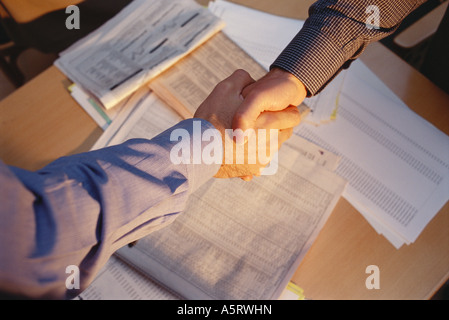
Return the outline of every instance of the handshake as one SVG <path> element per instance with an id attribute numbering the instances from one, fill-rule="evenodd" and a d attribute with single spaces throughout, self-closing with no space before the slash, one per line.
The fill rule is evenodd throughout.
<path id="1" fill-rule="evenodd" d="M 274 68 L 258 81 L 253 80 L 245 70 L 237 70 L 229 77 L 218 84 L 197 110 L 194 117 L 209 121 L 221 134 L 223 145 L 224 153 L 220 168 L 215 177 L 220 178 L 226 178 L 239 177 L 248 182 L 255 176 L 259 176 L 283 143 L 291 137 L 294 127 L 300 123 L 301 117 L 297 107 L 306 96 L 306 90 L 301 81 L 291 74 L 281 69 Z"/>

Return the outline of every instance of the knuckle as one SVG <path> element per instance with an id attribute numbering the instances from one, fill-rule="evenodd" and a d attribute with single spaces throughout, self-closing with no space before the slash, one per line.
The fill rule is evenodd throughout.
<path id="1" fill-rule="evenodd" d="M 233 83 L 228 79 L 226 79 L 222 81 L 215 87 L 219 90 L 226 91 L 230 90 L 233 86 Z"/>
<path id="2" fill-rule="evenodd" d="M 245 76 L 249 76 L 248 72 L 242 69 L 238 69 L 234 71 L 233 75 L 237 76 L 241 76 L 241 77 Z"/>

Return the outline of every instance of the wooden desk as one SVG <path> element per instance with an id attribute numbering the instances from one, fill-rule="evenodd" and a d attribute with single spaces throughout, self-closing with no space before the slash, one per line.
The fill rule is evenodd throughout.
<path id="1" fill-rule="evenodd" d="M 449 277 L 449 202 L 429 224 L 414 244 L 395 250 L 383 236 L 379 236 L 364 219 L 345 199 L 341 199 L 319 236 L 294 275 L 292 280 L 304 289 L 306 297 L 312 299 L 429 299 Z M 51 67 L 35 79 L 0 102 L 0 158 L 8 164 L 28 169 L 36 169 L 61 156 L 86 151 L 91 147 L 102 132 L 92 119 L 73 101 L 66 89 L 67 79 L 55 67 Z M 372 44 L 361 58 L 405 103 L 444 132 L 449 135 L 449 96 L 440 90 L 380 44 Z M 380 290 L 367 290 L 364 282 L 368 276 L 365 272 L 367 265 L 377 265 L 380 269 Z"/>

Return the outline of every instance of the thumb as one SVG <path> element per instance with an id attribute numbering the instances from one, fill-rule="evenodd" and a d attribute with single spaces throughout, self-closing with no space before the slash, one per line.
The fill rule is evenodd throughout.
<path id="1" fill-rule="evenodd" d="M 234 129 L 240 129 L 244 131 L 248 129 L 255 128 L 256 121 L 260 114 L 264 112 L 266 108 L 260 100 L 257 95 L 247 95 L 248 90 L 246 88 L 242 93 L 243 100 L 239 107 L 235 113 L 233 118 L 232 127 Z M 255 86 L 252 83 L 249 87 Z"/>
<path id="2" fill-rule="evenodd" d="M 248 129 L 256 129 L 256 122 L 260 115 L 266 111 L 276 111 L 283 110 L 290 106 L 286 103 L 285 103 L 279 99 L 278 94 L 269 88 L 265 88 L 259 85 L 255 82 L 244 89 L 242 93 L 243 100 L 233 117 L 232 128 L 235 129 L 240 129 L 244 131 Z"/>
<path id="3" fill-rule="evenodd" d="M 288 72 L 274 67 L 272 70 L 259 80 L 245 88 L 242 92 L 244 99 L 235 113 L 233 118 L 232 129 L 241 129 L 244 131 L 251 128 L 255 128 L 256 121 L 260 114 L 266 111 L 277 111 L 282 110 L 292 105 L 299 105 L 305 97 L 307 93 L 305 87 L 300 80 Z"/>

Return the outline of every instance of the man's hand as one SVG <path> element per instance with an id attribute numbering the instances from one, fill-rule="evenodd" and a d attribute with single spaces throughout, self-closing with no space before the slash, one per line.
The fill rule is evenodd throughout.
<path id="1" fill-rule="evenodd" d="M 251 84 L 243 90 L 242 95 L 245 99 L 234 116 L 232 125 L 233 129 L 240 129 L 245 130 L 256 127 L 256 122 L 259 116 L 266 111 L 276 111 L 283 110 L 291 106 L 299 106 L 307 95 L 307 90 L 300 80 L 288 72 L 278 68 L 274 68 L 259 80 Z"/>
<path id="2" fill-rule="evenodd" d="M 257 142 L 256 146 L 265 150 L 254 150 L 247 142 L 243 147 L 243 140 L 237 145 L 231 136 L 229 137 L 230 132 L 236 133 L 232 130 L 232 123 L 235 113 L 241 106 L 243 99 L 242 95 L 244 88 L 255 83 L 255 82 L 247 72 L 243 70 L 237 70 L 228 78 L 219 83 L 197 110 L 194 117 L 205 119 L 214 125 L 216 129 L 220 131 L 223 139 L 224 153 L 223 163 L 219 171 L 214 177 L 221 178 L 240 177 L 246 180 L 250 180 L 253 175 L 259 175 L 261 169 L 268 165 L 257 156 L 255 162 L 249 160 L 252 155 L 248 152 L 267 155 L 272 155 L 291 136 L 294 126 L 298 125 L 300 121 L 300 115 L 296 107 L 284 108 L 283 112 L 267 111 L 261 111 L 253 123 L 253 127 Z M 244 149 L 244 159 L 243 163 L 238 161 L 237 149 L 238 151 L 242 146 Z M 270 129 L 276 129 L 277 134 L 275 143 L 270 143 Z M 266 136 L 261 137 L 258 129 L 266 129 Z M 272 145 L 276 146 L 276 150 L 271 150 Z M 232 157 L 232 162 L 228 161 L 230 156 Z M 262 138 L 267 138 L 265 142 Z M 231 142 L 231 148 L 228 147 Z"/>

